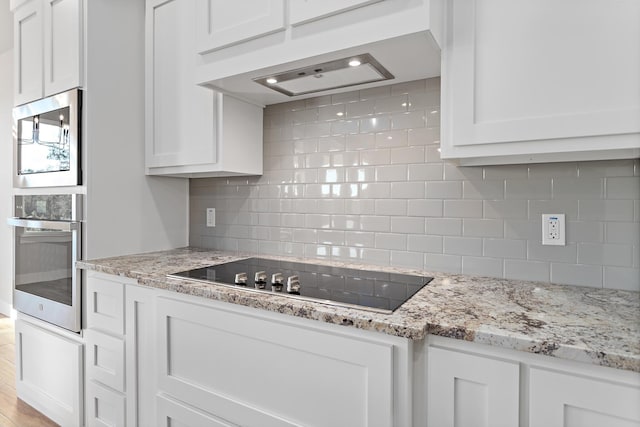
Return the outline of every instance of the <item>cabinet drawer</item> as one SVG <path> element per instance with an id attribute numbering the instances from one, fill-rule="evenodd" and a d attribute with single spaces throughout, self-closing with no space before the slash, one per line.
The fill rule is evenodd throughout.
<path id="1" fill-rule="evenodd" d="M 99 276 L 90 275 L 87 279 L 86 296 L 87 313 L 86 318 L 87 324 L 87 328 L 98 329 L 119 335 L 124 335 L 124 287 L 123 283 L 112 281 Z"/>
<path id="2" fill-rule="evenodd" d="M 308 426 L 388 426 L 393 424 L 393 393 L 394 383 L 393 360 L 394 347 L 391 343 L 357 339 L 337 333 L 286 323 L 235 311 L 233 307 L 216 309 L 159 297 L 157 308 L 158 348 L 160 360 L 159 389 L 206 411 L 215 410 L 215 416 L 239 425 L 254 425 L 277 427 L 301 425 Z M 304 383 L 305 393 L 295 392 Z M 330 412 L 322 408 L 334 408 Z"/>
<path id="3" fill-rule="evenodd" d="M 86 400 L 87 398 L 87 425 L 90 427 L 125 427 L 125 414 L 126 402 L 125 398 L 122 394 L 106 388 L 93 381 L 87 381 Z"/>
<path id="4" fill-rule="evenodd" d="M 86 370 L 88 379 L 96 380 L 118 391 L 124 392 L 125 386 L 125 347 L 124 340 L 91 329 L 85 331 L 87 350 Z"/>
<path id="5" fill-rule="evenodd" d="M 167 397 L 159 396 L 157 397 L 158 419 L 157 426 L 162 427 L 185 426 L 220 427 L 235 427 L 235 425 L 223 421 L 210 415 L 196 410 L 184 404 Z"/>

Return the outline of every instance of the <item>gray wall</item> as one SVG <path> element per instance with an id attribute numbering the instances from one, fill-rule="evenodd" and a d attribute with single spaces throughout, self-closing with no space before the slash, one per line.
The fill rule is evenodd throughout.
<path id="1" fill-rule="evenodd" d="M 478 167 L 460 167 L 439 158 L 439 79 L 431 79 L 274 105 L 265 108 L 265 146 L 264 173 L 263 177 L 192 179 L 190 185 L 190 245 L 210 248 L 412 267 L 430 270 L 601 287 L 640 290 L 640 164 L 638 160 L 603 161 Z M 541 246 L 541 213 L 566 213 L 567 222 L 567 245 L 563 247 Z M 206 207 L 216 207 L 217 227 L 204 227 Z"/>
<path id="2" fill-rule="evenodd" d="M 13 50 L 8 50 L 0 54 L 0 313 L 7 315 L 11 314 L 13 277 L 13 252 L 12 229 L 6 222 L 6 218 L 13 216 L 13 200 L 12 175 L 13 155 L 12 124 L 13 90 Z"/>

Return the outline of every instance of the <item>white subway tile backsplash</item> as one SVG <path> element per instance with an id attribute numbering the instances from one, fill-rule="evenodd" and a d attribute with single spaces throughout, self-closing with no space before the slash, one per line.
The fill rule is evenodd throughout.
<path id="1" fill-rule="evenodd" d="M 496 219 L 488 219 L 466 218 L 463 221 L 463 236 L 468 237 L 487 237 L 500 238 L 504 236 L 504 221 Z"/>
<path id="2" fill-rule="evenodd" d="M 407 234 L 379 233 L 375 233 L 375 247 L 379 249 L 400 250 L 405 251 L 407 248 Z"/>
<path id="3" fill-rule="evenodd" d="M 425 127 L 427 123 L 426 118 L 425 112 L 422 110 L 413 111 L 401 113 L 395 113 L 391 115 L 391 129 L 412 129 L 416 128 Z"/>
<path id="4" fill-rule="evenodd" d="M 455 236 L 462 236 L 462 219 L 452 218 L 426 218 L 426 234 L 432 235 Z"/>
<path id="5" fill-rule="evenodd" d="M 379 166 L 375 168 L 375 177 L 376 181 L 380 182 L 389 181 L 406 181 L 408 176 L 406 163 L 401 165 L 393 165 Z"/>
<path id="6" fill-rule="evenodd" d="M 640 178 L 636 177 L 611 177 L 606 179 L 606 199 L 636 199 L 640 198 Z"/>
<path id="7" fill-rule="evenodd" d="M 496 258 L 469 256 L 462 256 L 462 273 L 467 274 L 484 276 L 495 277 L 501 277 L 503 274 L 503 259 Z"/>
<path id="8" fill-rule="evenodd" d="M 616 244 L 582 243 L 578 244 L 578 264 L 589 264 L 611 266 L 632 267 L 633 263 L 632 257 L 633 255 L 632 245 Z"/>
<path id="9" fill-rule="evenodd" d="M 432 269 L 436 271 L 439 271 L 451 273 L 461 273 L 462 269 L 462 257 L 458 255 L 439 254 L 431 253 L 425 253 L 425 265 L 427 269 Z"/>
<path id="10" fill-rule="evenodd" d="M 375 134 L 375 147 L 378 148 L 407 147 L 408 143 L 408 135 L 406 130 L 398 130 L 394 131 L 390 131 L 380 132 Z"/>
<path id="11" fill-rule="evenodd" d="M 461 198 L 462 194 L 462 182 L 458 182 L 454 181 L 450 182 L 446 181 L 439 182 L 435 181 L 426 181 L 426 197 L 430 199 L 457 199 Z"/>
<path id="12" fill-rule="evenodd" d="M 634 216 L 634 208 L 632 200 L 579 200 L 579 211 L 578 218 L 582 220 L 619 221 L 632 221 Z"/>
<path id="13" fill-rule="evenodd" d="M 633 176 L 634 172 L 634 160 L 606 160 L 604 161 L 600 161 L 582 162 L 578 163 L 579 177 L 616 177 Z"/>
<path id="14" fill-rule="evenodd" d="M 483 255 L 486 256 L 496 258 L 506 258 L 525 259 L 527 256 L 527 240 L 498 239 L 485 238 L 483 242 Z"/>
<path id="15" fill-rule="evenodd" d="M 424 162 L 425 151 L 424 147 L 407 147 L 405 148 L 394 148 L 390 150 L 390 159 L 392 164 L 407 164 L 410 166 L 425 166 Z"/>
<path id="16" fill-rule="evenodd" d="M 375 114 L 374 106 L 376 101 L 372 100 L 366 100 L 364 101 L 354 102 L 346 105 L 346 109 L 345 110 L 346 114 L 346 118 L 352 119 L 353 118 L 357 118 L 369 116 Z"/>
<path id="17" fill-rule="evenodd" d="M 407 200 L 384 199 L 380 199 L 375 201 L 375 211 L 376 215 L 401 216 L 407 216 Z"/>
<path id="18" fill-rule="evenodd" d="M 375 233 L 371 232 L 345 231 L 345 243 L 347 246 L 360 247 L 368 247 L 370 248 L 375 246 Z"/>
<path id="19" fill-rule="evenodd" d="M 430 200 L 423 199 L 413 200 L 408 200 L 407 205 L 407 213 L 409 216 L 430 217 L 441 217 L 443 214 L 443 200 L 428 199 Z"/>
<path id="20" fill-rule="evenodd" d="M 425 227 L 425 221 L 423 218 L 415 217 L 390 217 L 391 226 L 390 231 L 394 233 L 399 233 L 420 234 L 424 233 Z"/>
<path id="21" fill-rule="evenodd" d="M 407 238 L 407 250 L 410 251 L 424 253 L 443 253 L 443 237 L 441 236 L 427 235 L 409 234 Z"/>
<path id="22" fill-rule="evenodd" d="M 504 259 L 504 266 L 505 276 L 516 279 L 525 280 L 543 281 L 546 282 L 550 281 L 550 264 L 545 262 L 508 259 Z"/>
<path id="23" fill-rule="evenodd" d="M 375 112 L 379 114 L 385 113 L 406 112 L 408 108 L 408 98 L 406 94 L 382 98 L 375 99 Z"/>
<path id="24" fill-rule="evenodd" d="M 604 287 L 640 290 L 640 159 L 473 167 L 461 167 L 440 158 L 440 78 L 436 78 L 271 105 L 264 110 L 264 172 L 263 176 L 196 179 L 190 181 L 190 241 L 191 245 L 261 254 L 266 253 L 409 267 L 419 269 Z M 565 213 L 567 222 L 567 246 L 541 246 L 541 213 Z M 216 207 L 218 215 L 216 228 L 205 228 L 204 214 L 206 207 Z"/>
<path id="25" fill-rule="evenodd" d="M 640 246 L 640 222 L 607 222 L 605 231 L 606 235 L 605 240 L 607 243 L 628 244 L 638 246 Z"/>
<path id="26" fill-rule="evenodd" d="M 428 181 L 443 180 L 443 165 L 435 163 L 419 163 L 415 164 L 408 164 L 408 179 L 411 181 Z"/>
<path id="27" fill-rule="evenodd" d="M 462 255 L 481 256 L 483 251 L 483 243 L 481 238 L 459 237 L 445 236 L 443 239 L 443 252 L 446 254 Z"/>
<path id="28" fill-rule="evenodd" d="M 425 184 L 422 182 L 391 182 L 391 198 L 412 199 L 421 199 L 425 197 Z"/>
<path id="29" fill-rule="evenodd" d="M 640 270 L 637 268 L 614 267 L 604 266 L 604 288 L 615 289 L 623 289 L 633 291 L 640 291 Z"/>
<path id="30" fill-rule="evenodd" d="M 562 263 L 551 263 L 551 282 L 594 287 L 602 287 L 603 281 L 603 267 L 596 265 L 564 264 Z"/>
<path id="31" fill-rule="evenodd" d="M 385 165 L 390 164 L 390 149 L 378 149 L 376 150 L 364 150 L 360 152 L 360 164 L 364 166 L 369 165 Z"/>
<path id="32" fill-rule="evenodd" d="M 461 218 L 481 218 L 483 213 L 483 204 L 481 200 L 444 200 L 444 217 Z"/>
<path id="33" fill-rule="evenodd" d="M 505 180 L 489 180 L 483 181 L 480 179 L 475 179 L 477 180 L 463 182 L 463 198 L 466 199 L 491 200 L 499 200 L 504 199 L 505 189 L 504 191 L 505 184 Z"/>
<path id="34" fill-rule="evenodd" d="M 373 117 L 361 118 L 359 121 L 359 128 L 361 133 L 365 133 L 386 131 L 391 129 L 391 120 L 388 116 L 382 115 Z"/>

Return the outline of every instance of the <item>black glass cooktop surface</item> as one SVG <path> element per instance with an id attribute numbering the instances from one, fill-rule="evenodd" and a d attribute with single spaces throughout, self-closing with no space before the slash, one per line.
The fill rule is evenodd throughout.
<path id="1" fill-rule="evenodd" d="M 276 292 L 293 297 L 328 304 L 372 310 L 385 313 L 392 312 L 405 302 L 433 279 L 430 277 L 347 268 L 342 268 L 306 263 L 274 260 L 262 258 L 251 258 L 237 261 L 170 274 L 169 277 L 184 278 L 227 285 L 257 292 Z"/>

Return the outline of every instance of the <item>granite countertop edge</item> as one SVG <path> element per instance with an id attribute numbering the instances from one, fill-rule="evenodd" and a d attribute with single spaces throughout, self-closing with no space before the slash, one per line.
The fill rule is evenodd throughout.
<path id="1" fill-rule="evenodd" d="M 136 280 L 139 285 L 261 309 L 299 317 L 417 340 L 421 340 L 429 334 L 475 342 L 515 350 L 545 355 L 640 373 L 640 293 L 636 292 L 441 273 L 396 267 L 367 265 L 337 261 L 233 253 L 188 247 L 171 250 L 91 260 L 77 261 L 77 267 Z M 390 315 L 363 310 L 332 306 L 275 295 L 258 294 L 227 286 L 170 278 L 166 274 L 245 258 L 250 256 L 317 263 L 325 265 L 434 276 L 431 283 Z"/>

